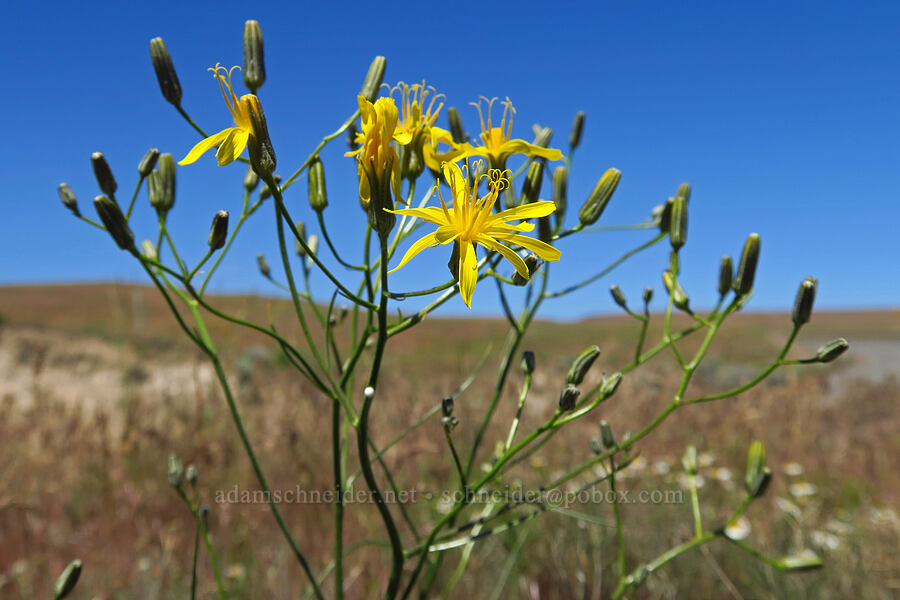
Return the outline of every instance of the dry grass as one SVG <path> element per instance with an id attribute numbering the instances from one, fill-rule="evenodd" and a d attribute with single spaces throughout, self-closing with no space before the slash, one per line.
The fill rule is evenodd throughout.
<path id="1" fill-rule="evenodd" d="M 153 289 L 99 285 L 0 289 L 0 311 L 7 320 L 0 332 L 0 598 L 47 597 L 54 578 L 73 556 L 86 564 L 77 598 L 186 598 L 194 533 L 192 517 L 165 481 L 166 456 L 173 451 L 200 469 L 199 494 L 210 506 L 214 541 L 234 598 L 296 598 L 305 590 L 304 581 L 264 505 L 215 503 L 216 491 L 257 488 L 209 366 L 180 336 Z M 816 314 L 794 352 L 808 355 L 822 340 L 842 334 L 867 352 L 846 356 L 832 367 L 787 368 L 740 398 L 684 409 L 638 446 L 647 467 L 630 471 L 625 489 L 678 491 L 678 458 L 689 443 L 715 455 L 701 492 L 706 524 L 715 525 L 738 501 L 746 447 L 753 438 L 765 441 L 776 477 L 768 495 L 751 508 L 752 544 L 777 556 L 824 543 L 825 570 L 803 575 L 784 576 L 720 543 L 683 557 L 651 577 L 638 597 L 834 597 L 891 598 L 900 590 L 896 548 L 900 540 L 900 520 L 890 509 L 900 504 L 900 381 L 889 372 L 897 357 L 878 344 L 900 349 L 900 322 L 896 313 Z M 212 332 L 226 355 L 244 418 L 274 490 L 330 488 L 331 458 L 326 436 L 331 406 L 282 364 L 264 339 L 217 325 Z M 502 597 L 545 598 L 601 597 L 611 590 L 613 545 L 608 503 L 572 506 L 601 525 L 547 512 L 516 531 L 484 539 L 454 597 L 486 598 L 523 537 Z M 504 321 L 429 321 L 391 341 L 382 389 L 390 389 L 391 402 L 376 406 L 371 430 L 382 445 L 456 387 L 475 366 L 488 342 L 496 344 L 483 372 L 456 404 L 461 424 L 453 435 L 460 448 L 469 445 L 493 381 Z M 644 424 L 670 396 L 677 373 L 667 355 L 626 378 L 616 396 L 589 418 L 565 430 L 504 481 L 536 487 L 562 469 L 587 459 L 599 419 L 609 419 L 618 435 Z M 538 352 L 538 369 L 521 432 L 541 422 L 552 410 L 570 359 L 593 342 L 604 350 L 589 382 L 627 361 L 636 332 L 633 321 L 615 317 L 570 324 L 536 323 L 524 346 Z M 786 315 L 740 315 L 726 327 L 696 378 L 694 392 L 717 391 L 743 381 L 770 357 L 788 332 Z M 400 489 L 416 490 L 418 501 L 406 506 L 417 522 L 426 524 L 438 516 L 439 504 L 422 498 L 457 485 L 446 446 L 435 419 L 386 454 Z M 631 567 L 692 535 L 686 494 L 682 503 L 625 506 Z M 327 504 L 283 504 L 284 515 L 317 571 L 330 560 L 332 515 Z M 348 598 L 377 596 L 385 580 L 386 551 L 366 546 L 347 560 Z M 347 514 L 345 545 L 384 536 L 373 505 L 357 505 Z M 230 312 L 261 317 L 270 303 L 276 318 L 287 321 L 289 309 L 280 301 L 245 297 L 221 299 Z M 508 425 L 522 376 L 515 374 L 481 455 L 485 459 Z M 778 508 L 777 498 L 790 499 L 789 484 L 800 479 L 817 485 L 818 493 L 807 499 L 794 498 L 795 516 Z M 208 561 L 201 560 L 201 598 L 214 596 Z M 785 463 L 800 462 L 806 472 L 791 477 L 781 472 Z M 448 573 L 459 558 L 455 550 L 445 557 Z M 734 482 L 719 481 L 722 466 L 731 470 Z"/>

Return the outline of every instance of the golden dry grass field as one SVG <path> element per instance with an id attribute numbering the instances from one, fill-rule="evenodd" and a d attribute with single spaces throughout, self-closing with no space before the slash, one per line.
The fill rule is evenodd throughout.
<path id="1" fill-rule="evenodd" d="M 224 492 L 257 488 L 210 366 L 184 339 L 155 290 L 137 285 L 0 287 L 0 599 L 48 598 L 57 574 L 75 556 L 85 564 L 74 598 L 188 598 L 194 532 L 192 516 L 166 482 L 166 458 L 172 451 L 199 469 L 199 494 L 209 506 L 212 536 L 231 598 L 298 598 L 306 592 L 305 581 L 264 504 L 215 501 Z M 815 313 L 788 356 L 807 357 L 823 342 L 842 335 L 850 341 L 850 351 L 830 365 L 787 366 L 744 395 L 677 411 L 663 426 L 637 445 L 639 456 L 623 476 L 624 489 L 668 492 L 671 502 L 623 505 L 631 568 L 692 536 L 691 506 L 681 483 L 679 458 L 690 443 L 701 452 L 703 520 L 714 525 L 740 502 L 746 449 L 754 438 L 764 441 L 775 476 L 767 495 L 750 507 L 748 543 L 777 557 L 810 548 L 824 558 L 824 570 L 786 576 L 725 544 L 715 543 L 682 557 L 651 576 L 638 598 L 896 598 L 900 591 L 900 311 L 848 313 Z M 586 503 L 561 512 L 549 511 L 509 532 L 489 537 L 476 546 L 470 568 L 452 598 L 602 598 L 613 587 L 614 531 L 609 504 Z M 246 424 L 273 489 L 327 490 L 331 486 L 330 405 L 291 370 L 264 338 L 210 320 L 211 333 L 226 359 Z M 506 321 L 432 319 L 390 340 L 381 389 L 390 389 L 390 400 L 373 407 L 371 433 L 380 446 L 428 412 L 468 376 L 487 350 L 488 358 L 475 383 L 456 399 L 456 442 L 465 448 L 474 436 L 494 379 Z M 626 377 L 615 396 L 586 418 L 564 429 L 504 480 L 533 487 L 589 457 L 600 419 L 609 420 L 617 434 L 641 428 L 671 396 L 679 371 L 668 353 Z M 553 412 L 570 361 L 588 345 L 597 344 L 603 352 L 588 377 L 591 384 L 629 360 L 639 326 L 627 317 L 602 317 L 574 323 L 536 322 L 523 345 L 537 353 L 537 368 L 521 431 L 537 425 Z M 790 331 L 790 314 L 745 314 L 729 318 L 692 384 L 694 393 L 715 392 L 746 382 L 774 356 Z M 417 494 L 406 507 L 418 522 L 432 522 L 442 508 L 438 500 L 421 500 L 455 486 L 454 473 L 437 414 L 385 455 L 400 488 Z M 317 573 L 327 566 L 332 549 L 330 505 L 292 502 L 281 509 Z M 387 549 L 367 545 L 349 555 L 344 571 L 348 598 L 375 597 L 386 580 Z M 268 310 L 284 335 L 293 335 L 287 301 L 244 296 L 215 299 L 231 312 L 266 322 Z M 372 505 L 359 505 L 347 514 L 345 548 L 383 534 L 381 521 Z M 512 417 L 523 375 L 514 372 L 481 454 L 486 459 Z M 209 563 L 201 552 L 199 598 L 216 595 Z M 458 550 L 447 555 L 448 573 L 457 564 Z M 407 526 L 400 532 L 409 544 L 415 535 Z M 658 340 L 660 317 L 649 336 Z"/>

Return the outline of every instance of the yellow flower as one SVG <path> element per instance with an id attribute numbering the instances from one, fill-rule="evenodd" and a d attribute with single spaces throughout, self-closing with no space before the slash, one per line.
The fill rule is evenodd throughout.
<path id="1" fill-rule="evenodd" d="M 527 280 L 531 276 L 522 258 L 505 244 L 516 245 L 532 251 L 546 261 L 557 261 L 561 251 L 543 242 L 517 233 L 532 231 L 534 225 L 527 223 L 510 224 L 506 222 L 546 216 L 554 212 L 555 204 L 549 200 L 524 205 L 493 214 L 492 209 L 498 194 L 510 184 L 505 172 L 494 170 L 480 176 L 488 179 L 489 192 L 481 198 L 477 197 L 478 179 L 469 185 L 469 164 L 462 170 L 457 164 L 448 162 L 442 165 L 444 176 L 450 187 L 453 206 L 448 208 L 441 193 L 439 183 L 435 186 L 441 201 L 441 208 L 433 207 L 403 209 L 389 212 L 417 217 L 439 226 L 436 231 L 421 238 L 411 246 L 393 272 L 405 265 L 413 257 L 426 248 L 455 242 L 459 252 L 458 273 L 460 294 L 469 309 L 478 277 L 475 243 L 498 253 L 512 263 L 518 273 Z"/>
<path id="2" fill-rule="evenodd" d="M 398 126 L 393 135 L 394 140 L 401 145 L 412 145 L 419 148 L 428 140 L 435 147 L 438 141 L 452 140 L 450 132 L 434 126 L 444 102 L 439 102 L 435 109 L 435 103 L 445 96 L 437 93 L 433 87 L 426 87 L 425 82 L 410 86 L 402 81 L 389 91 L 392 98 L 395 92 L 400 92 L 400 100 L 401 112 Z M 426 108 L 427 96 L 434 94 L 431 99 Z"/>
<path id="3" fill-rule="evenodd" d="M 249 139 L 253 132 L 251 121 L 249 104 L 255 97 L 251 94 L 244 95 L 238 100 L 232 88 L 231 79 L 231 74 L 233 70 L 241 67 L 235 66 L 229 70 L 217 63 L 215 67 L 209 69 L 219 84 L 225 102 L 234 120 L 235 127 L 230 127 L 204 139 L 193 147 L 184 159 L 180 160 L 178 165 L 186 165 L 194 162 L 209 149 L 218 146 L 216 156 L 219 167 L 229 164 L 238 158 L 248 144 Z"/>
<path id="4" fill-rule="evenodd" d="M 360 198 L 365 204 L 371 200 L 373 187 L 377 192 L 386 191 L 389 183 L 398 199 L 400 192 L 400 167 L 396 152 L 391 144 L 398 122 L 398 111 L 392 98 L 380 98 L 373 104 L 360 94 L 358 100 L 361 116 L 362 131 L 356 138 L 361 145 L 359 149 L 346 153 L 345 156 L 356 156 L 358 160 Z"/>
<path id="5" fill-rule="evenodd" d="M 502 119 L 499 127 L 494 127 L 491 118 L 492 105 L 497 98 L 488 99 L 481 96 L 480 102 L 472 103 L 478 109 L 482 131 L 480 135 L 482 142 L 482 146 L 474 147 L 469 144 L 458 145 L 458 149 L 465 156 L 483 156 L 488 158 L 490 168 L 503 170 L 508 156 L 512 154 L 525 154 L 529 156 L 544 158 L 551 160 L 560 160 L 563 156 L 559 150 L 540 147 L 520 139 L 510 139 L 512 127 L 512 117 L 516 111 L 508 97 L 503 103 L 504 109 Z M 486 124 L 480 104 L 482 100 L 486 102 L 488 115 Z"/>

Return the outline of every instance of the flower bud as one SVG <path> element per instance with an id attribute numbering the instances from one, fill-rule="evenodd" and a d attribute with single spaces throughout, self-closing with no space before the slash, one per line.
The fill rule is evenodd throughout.
<path id="1" fill-rule="evenodd" d="M 154 260 L 158 260 L 158 253 L 153 241 L 146 239 L 141 242 L 141 251 L 144 256 L 150 259 Z"/>
<path id="2" fill-rule="evenodd" d="M 447 417 L 442 417 L 441 422 L 444 429 L 447 434 L 451 433 L 459 423 L 459 419 L 455 416 L 449 416 Z"/>
<path id="3" fill-rule="evenodd" d="M 169 53 L 165 44 L 161 36 L 150 40 L 150 52 L 153 65 L 162 94 L 167 101 L 176 106 L 180 106 L 182 95 L 182 90 Z"/>
<path id="4" fill-rule="evenodd" d="M 305 223 L 301 221 L 296 221 L 295 227 L 300 238 L 306 241 Z M 305 249 L 298 239 L 296 241 L 296 252 L 300 258 L 305 258 L 307 254 Z"/>
<path id="5" fill-rule="evenodd" d="M 67 183 L 64 182 L 58 185 L 58 194 L 60 199 L 66 208 L 67 208 L 76 216 L 81 216 L 77 203 L 77 198 Z"/>
<path id="6" fill-rule="evenodd" d="M 535 136 L 533 144 L 540 147 L 548 148 L 553 134 L 552 128 L 546 127 L 542 127 L 535 125 Z"/>
<path id="7" fill-rule="evenodd" d="M 724 297 L 732 287 L 733 267 L 731 257 L 726 255 L 721 258 L 718 288 L 719 296 Z"/>
<path id="8" fill-rule="evenodd" d="M 58 578 L 54 587 L 54 593 L 53 600 L 61 600 L 67 597 L 74 589 L 79 579 L 83 567 L 81 559 L 76 559 L 71 561 Z"/>
<path id="9" fill-rule="evenodd" d="M 762 469 L 748 489 L 748 494 L 753 498 L 759 498 L 763 496 L 767 490 L 772 478 L 772 470 L 768 467 L 763 467 Z"/>
<path id="10" fill-rule="evenodd" d="M 748 451 L 745 478 L 745 489 L 750 493 L 758 478 L 766 465 L 766 452 L 765 447 L 761 441 L 753 441 L 750 446 Z"/>
<path id="11" fill-rule="evenodd" d="M 104 156 L 101 152 L 94 152 L 91 156 L 92 166 L 96 180 L 102 192 L 108 196 L 113 197 L 117 189 L 117 185 L 109 165 Z"/>
<path id="12" fill-rule="evenodd" d="M 221 210 L 216 213 L 213 219 L 208 239 L 208 244 L 211 252 L 217 250 L 224 246 L 228 232 L 228 226 L 229 214 L 226 210 Z"/>
<path id="13" fill-rule="evenodd" d="M 604 398 L 609 398 L 616 392 L 623 378 L 623 374 L 621 372 L 617 372 L 607 378 L 604 378 L 600 391 Z"/>
<path id="14" fill-rule="evenodd" d="M 243 77 L 246 86 L 254 95 L 266 80 L 264 57 L 263 39 L 260 24 L 254 20 L 249 20 L 245 23 L 243 35 L 243 48 L 244 58 Z"/>
<path id="15" fill-rule="evenodd" d="M 166 153 L 160 155 L 157 167 L 149 176 L 148 183 L 148 192 L 151 206 L 155 208 L 159 215 L 165 216 L 174 205 L 175 197 L 175 191 L 176 169 L 173 155 Z"/>
<path id="16" fill-rule="evenodd" d="M 591 367 L 600 354 L 600 347 L 593 345 L 583 351 L 573 362 L 567 374 L 566 383 L 571 386 L 574 385 L 579 385 L 583 382 L 584 378 Z"/>
<path id="17" fill-rule="evenodd" d="M 451 135 L 454 143 L 461 144 L 466 142 L 470 139 L 468 135 L 465 131 L 460 117 L 456 107 L 448 107 L 447 113 Z"/>
<path id="18" fill-rule="evenodd" d="M 618 285 L 612 285 L 610 288 L 610 292 L 613 299 L 616 304 L 623 308 L 627 310 L 627 305 L 626 298 L 624 294 L 621 290 Z"/>
<path id="19" fill-rule="evenodd" d="M 683 197 L 686 204 L 689 201 L 691 192 L 691 186 L 687 183 L 681 183 L 676 193 L 676 197 Z"/>
<path id="20" fill-rule="evenodd" d="M 241 97 L 240 102 L 249 117 L 252 133 L 248 142 L 248 147 L 251 164 L 258 175 L 271 174 L 276 168 L 276 158 L 273 146 L 269 137 L 265 116 L 258 97 L 252 94 L 247 94 Z"/>
<path id="21" fill-rule="evenodd" d="M 536 360 L 534 352 L 529 350 L 524 351 L 522 356 L 521 367 L 523 371 L 526 375 L 534 372 Z"/>
<path id="22" fill-rule="evenodd" d="M 682 287 L 675 277 L 671 270 L 667 269 L 663 275 L 663 281 L 675 307 L 686 312 L 690 312 L 689 305 L 689 299 Z"/>
<path id="23" fill-rule="evenodd" d="M 181 460 L 174 454 L 169 454 L 167 463 L 168 469 L 167 471 L 169 484 L 174 488 L 180 488 L 182 484 L 183 468 Z"/>
<path id="24" fill-rule="evenodd" d="M 505 209 L 509 209 L 514 208 L 517 204 L 515 193 L 511 187 L 506 187 L 501 193 L 503 200 Z M 501 210 L 499 204 L 500 200 L 499 195 L 495 203 L 495 208 L 498 212 Z"/>
<path id="25" fill-rule="evenodd" d="M 317 212 L 323 211 L 328 205 L 327 194 L 325 182 L 324 166 L 320 158 L 316 155 L 308 167 L 308 197 L 309 203 L 312 209 Z"/>
<path id="26" fill-rule="evenodd" d="M 187 466 L 185 470 L 185 478 L 191 485 L 195 485 L 198 479 L 198 471 L 195 465 L 192 464 Z"/>
<path id="27" fill-rule="evenodd" d="M 678 195 L 674 199 L 671 210 L 669 228 L 669 235 L 671 246 L 676 252 L 683 246 L 686 241 L 687 235 L 687 200 L 684 196 Z"/>
<path id="28" fill-rule="evenodd" d="M 585 226 L 593 224 L 598 220 L 612 196 L 621 178 L 621 172 L 614 168 L 609 168 L 599 180 L 591 194 L 581 208 L 579 215 L 580 223 Z"/>
<path id="29" fill-rule="evenodd" d="M 732 287 L 739 297 L 746 295 L 752 290 L 760 251 L 760 237 L 757 233 L 752 233 L 745 242 L 736 276 L 732 282 Z"/>
<path id="30" fill-rule="evenodd" d="M 698 471 L 697 458 L 697 451 L 695 446 L 691 445 L 686 450 L 682 458 L 682 464 L 685 470 L 688 475 L 696 475 Z"/>
<path id="31" fill-rule="evenodd" d="M 670 232 L 671 222 L 671 214 L 675 198 L 671 197 L 667 199 L 666 204 L 659 205 L 653 209 L 652 217 L 654 220 L 658 220 L 658 225 L 661 232 L 666 233 Z"/>
<path id="32" fill-rule="evenodd" d="M 260 197 L 259 195 L 260 201 L 265 200 L 272 196 L 272 191 L 269 187 L 268 184 L 264 184 L 260 192 Z M 282 179 L 280 175 L 274 175 L 274 180 L 276 184 L 280 184 Z"/>
<path id="33" fill-rule="evenodd" d="M 260 253 L 257 257 L 258 268 L 260 272 L 264 277 L 269 278 L 271 273 L 270 267 L 264 255 Z"/>
<path id="34" fill-rule="evenodd" d="M 520 205 L 537 202 L 541 190 L 544 167 L 543 161 L 535 160 L 530 165 L 524 182 L 522 186 L 519 202 Z"/>
<path id="35" fill-rule="evenodd" d="M 350 123 L 347 129 L 347 143 L 351 151 L 356 150 L 359 146 L 356 139 L 359 134 L 359 132 L 355 121 Z"/>
<path id="36" fill-rule="evenodd" d="M 156 148 L 152 148 L 148 150 L 139 163 L 138 168 L 138 173 L 141 178 L 146 178 L 154 168 L 160 155 L 160 151 Z"/>
<path id="37" fill-rule="evenodd" d="M 815 570 L 823 567 L 823 563 L 822 559 L 811 552 L 805 552 L 798 555 L 785 557 L 777 561 L 778 567 L 782 570 L 792 572 L 803 572 Z"/>
<path id="38" fill-rule="evenodd" d="M 553 234 L 550 216 L 538 217 L 538 239 L 546 244 L 551 245 L 553 240 Z"/>
<path id="39" fill-rule="evenodd" d="M 573 123 L 569 141 L 570 147 L 573 151 L 580 143 L 584 126 L 585 114 L 582 110 L 576 113 Z"/>
<path id="40" fill-rule="evenodd" d="M 386 65 L 386 60 L 384 56 L 377 56 L 373 59 L 359 94 L 367 99 L 370 103 L 374 102 L 383 81 Z"/>
<path id="41" fill-rule="evenodd" d="M 810 321 L 817 288 L 817 279 L 813 277 L 807 277 L 801 284 L 798 290 L 792 315 L 793 324 L 798 327 Z"/>
<path id="42" fill-rule="evenodd" d="M 541 262 L 538 256 L 534 253 L 530 253 L 523 259 L 524 261 L 529 273 L 529 279 L 526 279 L 516 271 L 513 275 L 512 279 L 513 285 L 520 286 L 526 285 L 530 279 L 540 266 Z M 457 265 L 458 263 L 458 255 L 457 257 Z"/>
<path id="43" fill-rule="evenodd" d="M 446 397 L 442 399 L 441 407 L 442 413 L 444 417 L 449 417 L 452 415 L 454 408 L 454 399 L 451 397 Z"/>
<path id="44" fill-rule="evenodd" d="M 653 295 L 653 287 L 646 287 L 642 294 L 642 298 L 645 305 L 647 305 L 651 302 Z"/>
<path id="45" fill-rule="evenodd" d="M 247 193 L 251 193 L 257 186 L 259 182 L 259 178 L 258 176 L 252 167 L 248 167 L 243 183 L 243 185 Z"/>
<path id="46" fill-rule="evenodd" d="M 312 260 L 312 256 L 316 255 L 319 243 L 319 239 L 317 235 L 314 234 L 309 236 L 307 240 L 307 244 L 309 251 L 310 257 L 307 258 L 307 265 L 312 265 L 314 261 Z"/>
<path id="47" fill-rule="evenodd" d="M 573 409 L 580 394 L 580 390 L 570 384 L 561 392 L 558 405 L 560 409 L 565 412 Z"/>
<path id="48" fill-rule="evenodd" d="M 599 455 L 603 453 L 604 449 L 601 443 L 601 441 L 593 437 L 590 441 L 591 450 L 595 455 Z"/>
<path id="49" fill-rule="evenodd" d="M 610 425 L 606 420 L 602 420 L 599 425 L 601 434 L 601 440 L 604 448 L 608 450 L 617 446 L 615 436 Z"/>
<path id="50" fill-rule="evenodd" d="M 555 214 L 557 226 L 561 225 L 567 206 L 567 191 L 568 169 L 563 166 L 558 166 L 553 173 L 553 201 L 555 205 Z"/>
<path id="51" fill-rule="evenodd" d="M 837 358 L 849 348 L 849 344 L 845 338 L 839 338 L 821 347 L 817 350 L 816 361 L 822 363 L 829 363 Z"/>
<path id="52" fill-rule="evenodd" d="M 133 247 L 134 237 L 118 205 L 104 195 L 97 195 L 94 200 L 94 207 L 103 224 L 121 250 L 125 250 Z"/>

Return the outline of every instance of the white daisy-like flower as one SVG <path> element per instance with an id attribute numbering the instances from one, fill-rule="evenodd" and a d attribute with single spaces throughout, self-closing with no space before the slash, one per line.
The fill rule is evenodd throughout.
<path id="1" fill-rule="evenodd" d="M 669 462 L 665 460 L 660 460 L 653 463 L 652 469 L 653 473 L 657 475 L 664 475 L 669 473 L 671 469 Z"/>
<path id="2" fill-rule="evenodd" d="M 733 474 L 731 470 L 727 468 L 723 467 L 719 467 L 712 470 L 712 476 L 716 479 L 721 482 L 730 482 L 733 478 Z"/>
<path id="3" fill-rule="evenodd" d="M 810 533 L 810 537 L 812 544 L 817 547 L 822 549 L 835 550 L 840 546 L 840 540 L 836 535 L 821 531 L 816 530 Z"/>
<path id="4" fill-rule="evenodd" d="M 804 467 L 800 463 L 791 461 L 783 465 L 783 470 L 784 474 L 790 477 L 794 477 L 802 475 L 804 472 Z"/>
<path id="5" fill-rule="evenodd" d="M 715 455 L 709 452 L 701 452 L 697 457 L 697 462 L 698 466 L 702 468 L 711 466 L 715 461 Z"/>
<path id="6" fill-rule="evenodd" d="M 809 482 L 804 481 L 802 482 L 798 482 L 790 485 L 789 490 L 791 495 L 797 498 L 804 498 L 814 496 L 818 491 L 817 486 Z"/>
<path id="7" fill-rule="evenodd" d="M 736 520 L 729 523 L 724 530 L 725 535 L 731 539 L 736 540 L 742 540 L 749 536 L 752 528 L 749 520 L 745 516 L 741 516 Z"/>

